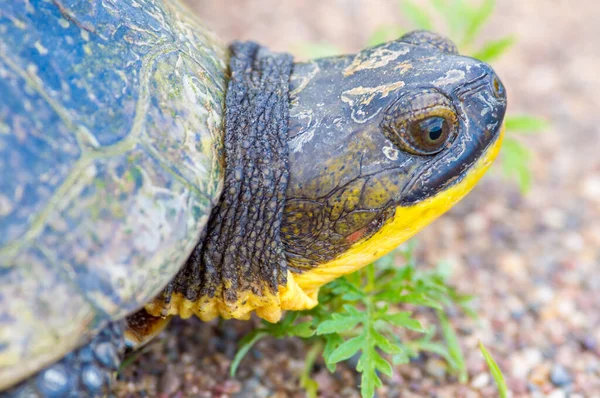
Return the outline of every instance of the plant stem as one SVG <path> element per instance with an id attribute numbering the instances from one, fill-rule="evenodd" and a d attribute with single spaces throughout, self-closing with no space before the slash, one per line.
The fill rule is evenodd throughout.
<path id="1" fill-rule="evenodd" d="M 306 355 L 305 360 L 304 368 L 300 378 L 300 382 L 306 391 L 309 398 L 316 398 L 318 390 L 318 383 L 312 379 L 311 374 L 315 363 L 317 358 L 323 351 L 324 347 L 323 340 L 319 338 L 319 339 L 314 340 L 313 344 L 310 347 Z"/>

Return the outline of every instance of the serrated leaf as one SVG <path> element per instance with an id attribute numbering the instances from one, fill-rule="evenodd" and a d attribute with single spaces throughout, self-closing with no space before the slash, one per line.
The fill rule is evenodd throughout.
<path id="1" fill-rule="evenodd" d="M 518 116 L 508 116 L 505 120 L 505 126 L 507 131 L 523 133 L 534 133 L 542 131 L 548 128 L 549 125 L 548 122 L 540 118 L 535 117 L 526 115 L 522 115 Z"/>
<path id="2" fill-rule="evenodd" d="M 373 329 L 372 328 L 370 335 L 372 337 L 374 344 L 380 348 L 383 351 L 389 354 L 397 354 L 403 351 L 399 346 L 392 343 L 384 336 L 380 333 Z"/>
<path id="3" fill-rule="evenodd" d="M 480 351 L 481 351 L 493 377 L 496 383 L 500 397 L 501 398 L 506 398 L 508 395 L 508 388 L 505 382 L 502 372 L 499 367 L 496 363 L 491 355 L 480 341 L 479 344 Z"/>
<path id="4" fill-rule="evenodd" d="M 417 28 L 427 30 L 432 30 L 432 25 L 431 18 L 423 8 L 419 6 L 415 3 L 409 0 L 405 0 L 400 3 L 402 12 L 404 16 L 414 23 Z"/>
<path id="5" fill-rule="evenodd" d="M 361 396 L 364 398 L 369 398 L 373 397 L 375 392 L 375 388 L 380 386 L 381 383 L 378 376 L 372 377 L 365 377 L 364 371 L 361 375 Z M 377 384 L 379 380 L 379 386 Z"/>
<path id="6" fill-rule="evenodd" d="M 312 322 L 309 321 L 289 326 L 286 332 L 286 336 L 294 336 L 304 338 L 312 337 L 315 333 L 315 331 L 312 327 Z"/>
<path id="7" fill-rule="evenodd" d="M 456 364 L 455 369 L 458 373 L 458 378 L 461 383 L 465 383 L 467 380 L 467 374 L 464 357 L 456 334 L 445 314 L 441 311 L 437 311 L 442 333 L 446 342 L 450 356 L 452 357 L 454 363 Z"/>
<path id="8" fill-rule="evenodd" d="M 497 58 L 506 52 L 517 40 L 512 36 L 508 36 L 497 40 L 491 41 L 487 43 L 480 49 L 473 54 L 472 53 L 472 57 L 480 60 L 485 62 L 489 62 Z"/>
<path id="9" fill-rule="evenodd" d="M 348 304 L 345 304 L 341 307 L 346 311 L 350 314 L 350 315 L 361 318 L 361 319 L 364 318 L 364 313 L 365 312 L 361 311 L 352 305 Z"/>
<path id="10" fill-rule="evenodd" d="M 387 314 L 382 318 L 396 326 L 403 327 L 415 331 L 423 333 L 426 331 L 422 326 L 419 321 L 415 319 L 410 317 L 411 313 L 409 312 L 401 312 L 394 314 Z"/>
<path id="11" fill-rule="evenodd" d="M 323 356 L 326 365 L 328 369 L 331 373 L 335 372 L 336 367 L 336 363 L 331 362 L 329 358 L 330 358 L 331 354 L 344 340 L 340 335 L 336 334 L 330 334 L 324 336 L 325 340 L 325 347 L 323 352 Z"/>
<path id="12" fill-rule="evenodd" d="M 356 286 L 344 279 L 340 279 L 335 285 L 332 290 L 333 293 L 342 299 L 346 301 L 357 301 L 362 299 L 366 297 L 365 292 L 361 290 Z"/>
<path id="13" fill-rule="evenodd" d="M 375 392 L 375 388 L 382 386 L 382 382 L 377 374 L 376 369 L 377 358 L 379 355 L 373 347 L 367 347 L 360 358 L 357 365 L 357 369 L 361 374 L 361 395 L 364 397 L 372 397 Z"/>
<path id="14" fill-rule="evenodd" d="M 375 364 L 375 368 L 381 372 L 389 377 L 392 377 L 393 373 L 393 369 L 391 365 L 387 360 L 382 357 L 378 355 L 374 357 Z"/>
<path id="15" fill-rule="evenodd" d="M 422 293 L 410 293 L 405 295 L 399 296 L 396 301 L 415 305 L 419 305 L 429 307 L 436 309 L 442 309 L 442 307 L 439 303 Z"/>
<path id="16" fill-rule="evenodd" d="M 364 341 L 364 334 L 356 337 L 349 339 L 340 344 L 329 356 L 328 361 L 332 363 L 337 363 L 341 361 L 345 360 L 351 357 L 357 353 L 361 348 Z"/>
<path id="17" fill-rule="evenodd" d="M 234 377 L 237 370 L 242 360 L 246 355 L 255 343 L 257 343 L 259 340 L 268 335 L 264 330 L 256 329 L 251 332 L 242 339 L 230 367 L 230 376 Z"/>
<path id="18" fill-rule="evenodd" d="M 346 315 L 338 314 L 333 314 L 331 319 L 327 320 L 323 322 L 318 326 L 316 331 L 317 335 L 320 335 L 334 333 L 341 333 L 346 331 L 351 330 L 361 321 L 361 317 L 354 315 L 350 314 Z"/>

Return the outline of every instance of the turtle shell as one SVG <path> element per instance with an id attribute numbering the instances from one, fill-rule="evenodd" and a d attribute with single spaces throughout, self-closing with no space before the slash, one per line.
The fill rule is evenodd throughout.
<path id="1" fill-rule="evenodd" d="M 172 279 L 195 245 L 222 187 L 222 119 L 224 104 L 226 53 L 221 45 L 179 5 L 172 1 L 57 0 L 28 2 L 4 2 L 0 9 L 0 390 L 57 359 L 84 342 L 108 321 L 122 318 L 151 300 Z"/>

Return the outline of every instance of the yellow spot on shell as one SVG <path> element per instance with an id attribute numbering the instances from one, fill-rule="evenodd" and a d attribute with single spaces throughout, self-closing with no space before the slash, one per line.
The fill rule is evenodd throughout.
<path id="1" fill-rule="evenodd" d="M 36 41 L 34 45 L 36 49 L 41 55 L 45 55 L 48 54 L 48 49 L 43 46 L 40 42 L 41 41 Z"/>
<path id="2" fill-rule="evenodd" d="M 68 28 L 70 25 L 70 24 L 67 20 L 63 18 L 59 18 L 58 21 L 59 25 L 64 28 Z"/>

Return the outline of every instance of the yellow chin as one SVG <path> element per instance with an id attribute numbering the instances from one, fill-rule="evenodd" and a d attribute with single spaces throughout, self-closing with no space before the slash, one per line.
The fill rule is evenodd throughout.
<path id="1" fill-rule="evenodd" d="M 153 315 L 178 315 L 185 318 L 195 315 L 206 321 L 219 316 L 225 318 L 248 319 L 253 312 L 267 321 L 278 322 L 284 310 L 305 310 L 315 307 L 318 303 L 318 293 L 321 286 L 339 277 L 353 272 L 383 256 L 414 235 L 420 230 L 448 210 L 471 190 L 488 169 L 499 153 L 504 132 L 504 128 L 500 135 L 462 180 L 434 196 L 409 207 L 397 207 L 393 216 L 372 236 L 356 243 L 348 251 L 331 261 L 301 274 L 294 274 L 288 271 L 286 285 L 279 287 L 277 294 L 255 295 L 248 291 L 241 293 L 237 301 L 232 303 L 225 302 L 218 294 L 213 297 L 202 297 L 193 303 L 180 294 L 174 294 L 170 304 L 166 306 L 158 300 L 146 306 L 146 310 Z"/>

